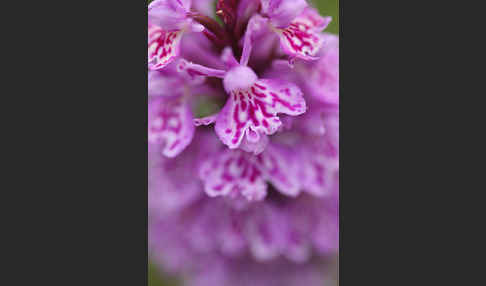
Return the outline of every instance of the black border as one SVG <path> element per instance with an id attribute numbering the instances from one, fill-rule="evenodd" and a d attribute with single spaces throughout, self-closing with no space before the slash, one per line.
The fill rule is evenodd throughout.
<path id="1" fill-rule="evenodd" d="M 147 1 L 50 1 L 36 3 L 9 3 L 20 7 L 5 7 L 4 11 L 10 13 L 20 12 L 8 28 L 16 37 L 11 39 L 4 38 L 5 43 L 14 43 L 14 51 L 4 54 L 15 61 L 12 67 L 6 67 L 10 76 L 3 81 L 12 85 L 7 97 L 16 102 L 2 104 L 3 110 L 13 111 L 4 122 L 12 126 L 13 134 L 2 133 L 5 139 L 12 140 L 14 144 L 6 150 L 13 156 L 11 163 L 3 159 L 9 169 L 2 181 L 12 180 L 1 190 L 16 198 L 1 200 L 8 206 L 13 207 L 4 217 L 11 221 L 12 229 L 4 227 L 1 233 L 14 239 L 7 245 L 12 254 L 2 253 L 10 267 L 4 272 L 23 285 L 147 285 L 147 69 L 146 65 Z"/>

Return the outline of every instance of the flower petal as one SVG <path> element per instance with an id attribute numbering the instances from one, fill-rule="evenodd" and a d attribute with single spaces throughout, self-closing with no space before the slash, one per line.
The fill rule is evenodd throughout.
<path id="1" fill-rule="evenodd" d="M 158 26 L 167 31 L 171 31 L 178 30 L 182 29 L 185 25 L 191 21 L 187 16 L 187 12 L 189 12 L 190 8 L 191 1 L 187 0 L 182 1 L 180 0 L 155 0 L 149 4 L 148 9 L 148 21 L 150 24 Z"/>
<path id="2" fill-rule="evenodd" d="M 290 22 L 296 18 L 308 5 L 306 0 L 261 0 L 262 6 L 262 13 L 270 18 L 272 23 L 276 27 L 284 27 L 288 26 Z"/>
<path id="3" fill-rule="evenodd" d="M 252 129 L 247 129 L 247 133 L 245 137 L 243 139 L 241 143 L 239 148 L 244 151 L 252 153 L 255 155 L 262 153 L 265 149 L 269 142 L 269 141 L 268 137 L 263 134 L 258 134 L 260 133 L 250 130 Z"/>
<path id="4" fill-rule="evenodd" d="M 253 43 L 259 32 L 263 30 L 267 21 L 268 20 L 257 14 L 250 19 L 248 23 L 246 31 L 243 39 L 243 46 L 242 55 L 240 61 L 240 65 L 246 66 L 250 58 L 251 53 L 253 45 Z"/>
<path id="5" fill-rule="evenodd" d="M 319 214 L 320 218 L 313 227 L 312 231 L 310 233 L 310 237 L 313 242 L 315 250 L 320 253 L 326 255 L 337 251 L 339 247 L 339 212 L 336 208 L 332 207 L 332 202 L 325 200 L 318 204 L 319 209 L 316 212 Z"/>
<path id="6" fill-rule="evenodd" d="M 271 182 L 274 187 L 283 194 L 294 197 L 298 195 L 300 190 L 299 178 L 297 176 L 297 171 L 294 157 L 291 150 L 286 149 L 282 146 L 272 143 L 257 157 L 257 161 L 266 179 Z"/>
<path id="7" fill-rule="evenodd" d="M 311 100 L 309 104 L 312 104 L 312 109 L 311 109 L 294 122 L 292 122 L 292 126 L 295 130 L 300 132 L 308 136 L 323 136 L 326 132 L 326 123 L 324 117 L 324 109 L 316 103 Z"/>
<path id="8" fill-rule="evenodd" d="M 321 17 L 314 10 L 309 8 L 304 10 L 304 12 L 292 21 L 288 27 L 275 29 L 280 37 L 281 46 L 285 53 L 286 53 L 292 57 L 300 58 L 306 60 L 314 60 L 316 55 L 323 44 L 324 38 L 320 33 L 329 23 L 331 19 L 330 17 Z"/>
<path id="9" fill-rule="evenodd" d="M 203 163 L 200 169 L 200 177 L 202 181 L 203 179 L 205 192 L 211 197 L 222 196 L 232 196 L 237 197 L 242 196 L 250 201 L 257 200 L 261 200 L 266 196 L 267 190 L 267 186 L 259 170 L 252 160 L 252 155 L 243 151 L 227 149 L 221 154 L 210 159 Z"/>
<path id="10" fill-rule="evenodd" d="M 245 134 L 249 141 L 255 142 L 251 136 L 255 132 L 270 135 L 275 133 L 282 123 L 277 115 L 278 113 L 282 113 L 295 116 L 304 113 L 306 109 L 305 101 L 299 88 L 292 84 L 275 80 L 262 79 L 258 81 L 247 90 L 240 90 L 232 91 L 228 100 L 217 118 L 215 128 L 216 133 L 225 145 L 232 149 L 237 148 L 241 143 Z"/>
<path id="11" fill-rule="evenodd" d="M 311 8 L 307 8 L 303 10 L 303 12 L 292 22 L 297 22 L 304 23 L 310 27 L 310 29 L 316 32 L 319 32 L 323 30 L 328 26 L 332 19 L 330 16 L 322 17 L 316 9 Z"/>
<path id="12" fill-rule="evenodd" d="M 319 154 L 317 150 L 307 149 L 301 154 L 302 162 L 300 172 L 300 176 L 302 180 L 303 189 L 309 193 L 316 196 L 325 196 L 331 194 L 333 185 L 335 180 L 335 175 L 339 168 L 338 163 L 336 160 L 329 158 L 324 154 Z"/>
<path id="13" fill-rule="evenodd" d="M 295 116 L 302 114 L 306 111 L 306 105 L 301 90 L 296 85 L 289 82 L 272 79 L 261 79 L 254 85 L 255 89 L 251 91 L 254 92 L 256 96 L 269 105 L 268 111 L 275 114 L 280 113 Z"/>
<path id="14" fill-rule="evenodd" d="M 324 103 L 337 105 L 339 102 L 339 38 L 335 35 L 325 33 L 323 34 L 324 40 L 324 44 L 320 53 L 321 55 L 320 59 L 313 65 L 307 75 L 311 95 L 312 95 L 317 99 Z"/>
<path id="15" fill-rule="evenodd" d="M 195 127 L 192 121 L 192 113 L 189 104 L 186 104 L 183 96 L 175 96 L 177 97 L 165 98 L 167 97 L 158 98 L 150 102 L 148 114 L 148 141 L 152 144 L 162 145 L 162 153 L 168 157 L 174 157 L 184 150 L 191 141 L 194 135 Z"/>
<path id="16" fill-rule="evenodd" d="M 282 234 L 285 229 L 285 218 L 279 209 L 269 204 L 265 204 L 255 212 L 248 222 L 248 237 L 250 250 L 253 256 L 259 261 L 267 261 L 275 258 L 280 255 L 284 244 L 284 238 Z"/>
<path id="17" fill-rule="evenodd" d="M 183 32 L 182 30 L 170 31 L 166 31 L 157 26 L 149 25 L 148 32 L 148 65 L 149 69 L 154 70 L 158 70 L 163 68 L 173 61 L 179 56 L 180 52 L 180 42 Z"/>

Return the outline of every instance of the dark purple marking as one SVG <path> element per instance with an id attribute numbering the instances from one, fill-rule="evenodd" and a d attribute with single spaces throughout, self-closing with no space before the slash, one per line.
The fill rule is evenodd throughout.
<path id="1" fill-rule="evenodd" d="M 270 118 L 274 116 L 274 115 L 271 114 L 267 112 L 266 108 L 265 103 L 259 100 L 255 99 L 254 100 L 255 104 L 259 106 L 261 110 L 264 117 Z"/>
<path id="2" fill-rule="evenodd" d="M 263 119 L 262 123 L 264 124 L 262 125 L 268 129 L 269 125 L 267 121 L 264 119 Z"/>
<path id="3" fill-rule="evenodd" d="M 224 174 L 223 172 L 222 179 L 225 181 L 230 182 L 234 180 L 234 178 L 229 174 L 225 172 Z"/>
<path id="4" fill-rule="evenodd" d="M 305 31 L 302 31 L 296 23 L 291 23 L 287 28 L 282 30 L 282 33 L 285 37 L 293 49 L 299 52 L 303 52 L 302 51 L 305 46 L 309 46 L 312 47 L 312 44 L 307 40 L 312 40 L 317 43 L 317 41 L 316 37 L 313 34 L 309 33 L 310 28 L 308 25 L 301 23 L 299 24 L 305 27 Z M 298 45 L 294 41 L 293 37 L 298 38 L 302 44 Z"/>
<path id="5" fill-rule="evenodd" d="M 253 123 L 256 127 L 260 125 L 260 124 L 256 117 L 255 110 L 252 104 L 251 106 L 250 104 L 249 109 L 249 116 Z"/>
<path id="6" fill-rule="evenodd" d="M 264 86 L 260 85 L 256 83 L 253 85 L 255 86 L 262 90 L 265 90 L 268 89 Z"/>
<path id="7" fill-rule="evenodd" d="M 173 150 L 176 146 L 180 144 L 180 140 L 178 139 L 175 141 L 174 142 L 170 147 L 169 150 Z"/>
<path id="8" fill-rule="evenodd" d="M 254 183 L 256 181 L 257 177 L 259 177 L 261 173 L 260 172 L 254 165 L 252 168 L 252 172 L 249 179 L 251 183 Z"/>
<path id="9" fill-rule="evenodd" d="M 281 92 L 282 92 L 288 96 L 290 97 L 291 96 L 290 89 L 288 88 L 284 88 L 286 89 L 282 89 Z"/>
<path id="10" fill-rule="evenodd" d="M 324 183 L 324 179 L 322 175 L 323 173 L 324 175 L 324 170 L 323 166 L 319 165 L 318 163 L 314 163 L 314 167 L 316 171 L 317 176 L 316 180 L 318 184 L 323 185 Z"/>
<path id="11" fill-rule="evenodd" d="M 221 191 L 223 188 L 223 184 L 219 184 L 221 185 L 214 186 L 211 188 L 215 191 Z"/>
<path id="12" fill-rule="evenodd" d="M 275 106 L 276 101 L 277 102 L 286 107 L 290 110 L 294 111 L 295 110 L 294 107 L 292 107 L 290 103 L 278 97 L 278 95 L 272 92 L 270 92 L 270 94 L 272 97 L 272 106 Z"/>
<path id="13" fill-rule="evenodd" d="M 261 98 L 265 98 L 267 96 L 263 93 L 261 93 L 257 92 L 254 86 L 252 86 L 251 89 L 252 94 L 256 96 Z"/>
<path id="14" fill-rule="evenodd" d="M 241 102 L 241 107 L 243 111 L 245 111 L 247 107 L 247 104 L 245 100 L 243 99 Z"/>

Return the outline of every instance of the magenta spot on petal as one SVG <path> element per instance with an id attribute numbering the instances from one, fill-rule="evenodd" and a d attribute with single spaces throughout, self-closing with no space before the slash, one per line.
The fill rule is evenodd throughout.
<path id="1" fill-rule="evenodd" d="M 252 86 L 251 89 L 252 94 L 256 96 L 261 98 L 265 98 L 267 96 L 263 93 L 261 93 L 257 92 L 254 86 Z"/>
<path id="2" fill-rule="evenodd" d="M 268 122 L 264 119 L 262 122 L 265 127 L 268 128 L 269 126 Z"/>
<path id="3" fill-rule="evenodd" d="M 286 88 L 280 91 L 282 92 L 288 96 L 290 97 L 291 95 L 289 88 Z"/>
<path id="4" fill-rule="evenodd" d="M 173 59 L 175 55 L 171 54 L 176 46 L 175 40 L 179 32 L 181 31 L 167 32 L 159 28 L 149 28 L 149 39 L 148 46 L 154 47 L 151 53 L 148 54 L 149 65 L 156 69 L 163 67 L 169 63 Z M 160 34 L 156 38 L 152 37 L 157 34 Z"/>
<path id="5" fill-rule="evenodd" d="M 252 169 L 252 171 L 251 175 L 249 179 L 251 183 L 255 182 L 256 178 L 260 175 L 260 171 L 254 166 Z"/>
<path id="6" fill-rule="evenodd" d="M 243 111 L 245 111 L 247 107 L 247 104 L 245 100 L 243 99 L 241 102 L 241 107 Z"/>
<path id="7" fill-rule="evenodd" d="M 267 88 L 264 86 L 258 84 L 254 84 L 255 86 L 262 90 L 266 90 Z"/>
<path id="8" fill-rule="evenodd" d="M 241 135 L 241 127 L 242 129 L 245 124 L 245 123 L 240 122 L 238 115 L 239 113 L 239 105 L 235 105 L 234 113 L 233 114 L 233 118 L 236 123 L 236 132 L 233 139 L 232 138 L 232 143 L 235 144 L 237 143 Z"/>
<path id="9" fill-rule="evenodd" d="M 224 167 L 226 170 L 230 168 L 229 167 L 233 161 L 233 158 L 228 159 L 224 164 Z"/>
<path id="10" fill-rule="evenodd" d="M 309 32 L 310 28 L 310 27 L 302 23 L 298 23 L 303 27 L 304 27 L 305 31 L 302 31 L 297 24 L 293 23 L 291 23 L 288 28 L 284 29 L 282 33 L 286 38 L 293 50 L 297 51 L 298 52 L 302 52 L 304 46 L 310 46 L 311 48 L 312 44 L 307 40 L 312 40 L 316 41 L 315 36 L 313 35 Z M 300 45 L 296 44 L 293 38 L 295 38 L 299 39 Z"/>
<path id="11" fill-rule="evenodd" d="M 245 178 L 247 175 L 249 169 L 249 165 L 247 163 L 244 167 L 240 177 L 243 178 Z"/>
<path id="12" fill-rule="evenodd" d="M 172 150 L 180 144 L 180 140 L 176 140 L 170 147 L 169 150 Z"/>
<path id="13" fill-rule="evenodd" d="M 261 110 L 264 117 L 268 117 L 269 118 L 274 116 L 266 111 L 265 103 L 259 100 L 255 99 L 255 104 L 259 106 Z"/>
<path id="14" fill-rule="evenodd" d="M 284 106 L 290 110 L 295 110 L 287 101 L 283 100 L 282 99 L 278 97 L 278 95 L 272 92 L 270 94 L 273 98 L 272 105 L 276 105 L 274 104 L 277 103 L 277 102 Z"/>
<path id="15" fill-rule="evenodd" d="M 234 185 L 231 190 L 232 193 L 238 193 L 239 192 L 241 188 L 237 185 Z"/>
<path id="16" fill-rule="evenodd" d="M 177 102 L 171 101 L 172 102 L 159 103 L 158 110 L 154 117 L 150 119 L 148 128 L 151 133 L 156 135 L 159 137 L 165 137 L 164 133 L 168 133 L 179 134 L 183 131 L 183 124 L 180 112 L 176 109 L 179 104 Z M 171 150 L 176 147 L 179 142 L 173 142 L 173 146 L 168 146 Z M 156 126 L 155 124 L 156 120 L 160 122 Z"/>
<path id="17" fill-rule="evenodd" d="M 233 114 L 233 118 L 234 120 L 237 124 L 238 125 L 240 124 L 239 117 L 238 118 L 239 112 L 239 106 L 237 105 L 236 104 L 234 110 Z"/>
<path id="18" fill-rule="evenodd" d="M 233 139 L 232 138 L 232 143 L 235 144 L 237 143 L 241 134 L 241 133 L 240 129 L 237 129 L 237 130 Z"/>
<path id="19" fill-rule="evenodd" d="M 244 157 L 242 156 L 241 155 L 238 159 L 237 164 L 237 166 L 241 167 L 243 165 L 244 161 Z"/>
<path id="20" fill-rule="evenodd" d="M 320 165 L 318 163 L 314 163 L 314 167 L 316 171 L 317 177 L 316 179 L 318 184 L 321 185 L 325 184 L 324 183 L 324 179 L 322 175 L 323 173 L 324 175 L 324 168 Z"/>
<path id="21" fill-rule="evenodd" d="M 225 132 L 226 134 L 230 134 L 231 133 L 231 129 L 226 129 Z"/>
<path id="22" fill-rule="evenodd" d="M 226 173 L 225 172 L 222 176 L 222 179 L 229 182 L 233 181 L 233 177 L 230 175 Z"/>
<path id="23" fill-rule="evenodd" d="M 260 124 L 256 117 L 255 111 L 253 105 L 250 105 L 249 112 L 249 114 L 250 118 L 255 126 L 259 126 Z"/>

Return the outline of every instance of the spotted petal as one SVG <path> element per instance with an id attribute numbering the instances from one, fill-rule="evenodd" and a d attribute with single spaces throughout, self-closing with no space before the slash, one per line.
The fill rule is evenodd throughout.
<path id="1" fill-rule="evenodd" d="M 328 25 L 331 20 L 331 17 L 321 17 L 314 9 L 308 8 L 304 10 L 304 12 L 292 21 L 289 26 L 282 28 L 277 28 L 276 30 L 280 38 L 281 46 L 285 53 L 286 53 L 292 57 L 299 58 L 306 60 L 311 60 L 316 59 L 316 55 L 323 44 L 325 38 L 319 33 Z"/>
<path id="2" fill-rule="evenodd" d="M 275 133 L 282 123 L 277 115 L 281 113 L 289 115 L 298 115 L 305 112 L 306 106 L 300 90 L 297 86 L 286 82 L 281 82 L 277 80 L 262 79 L 257 81 L 251 87 L 245 90 L 235 90 L 230 92 L 230 97 L 221 111 L 216 121 L 215 130 L 222 142 L 232 149 L 239 147 L 245 135 L 249 141 L 255 142 L 259 139 L 254 134 L 265 134 L 270 135 Z"/>
<path id="3" fill-rule="evenodd" d="M 277 257 L 281 253 L 284 240 L 283 233 L 285 229 L 285 218 L 279 209 L 269 204 L 266 204 L 258 209 L 249 220 L 248 227 L 248 236 L 250 251 L 255 258 L 260 261 L 267 261 Z"/>
<path id="4" fill-rule="evenodd" d="M 176 59 L 180 53 L 180 42 L 183 32 L 182 30 L 166 31 L 157 26 L 149 25 L 148 32 L 148 65 L 149 69 L 154 70 L 158 70 L 163 68 Z"/>
<path id="5" fill-rule="evenodd" d="M 261 174 L 261 172 L 254 163 L 250 154 L 239 150 L 227 150 L 222 153 L 203 163 L 200 169 L 200 178 L 203 179 L 205 192 L 211 197 L 222 196 L 228 196 L 237 197 L 242 196 L 250 201 L 257 200 L 261 200 L 266 196 L 267 190 L 267 186 Z"/>
<path id="6" fill-rule="evenodd" d="M 315 196 L 326 196 L 331 194 L 333 185 L 335 180 L 335 176 L 338 171 L 339 167 L 338 163 L 335 159 L 329 158 L 324 154 L 317 151 L 307 150 L 302 152 L 300 156 L 302 162 L 300 170 L 300 176 L 302 180 L 303 189 Z"/>
<path id="7" fill-rule="evenodd" d="M 295 157 L 290 150 L 288 150 L 282 146 L 272 143 L 266 148 L 264 152 L 257 156 L 257 162 L 261 169 L 264 176 L 271 182 L 274 187 L 282 193 L 289 196 L 297 196 L 300 189 L 299 180 L 297 176 Z"/>
<path id="8" fill-rule="evenodd" d="M 167 98 L 167 97 L 158 98 L 150 102 L 148 114 L 148 140 L 150 144 L 154 144 L 161 145 L 162 153 L 168 157 L 174 157 L 184 150 L 191 141 L 194 135 L 195 127 L 192 120 L 192 113 L 189 104 L 186 104 L 184 97 L 180 96 Z"/>

